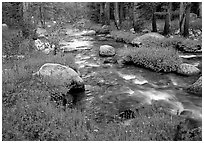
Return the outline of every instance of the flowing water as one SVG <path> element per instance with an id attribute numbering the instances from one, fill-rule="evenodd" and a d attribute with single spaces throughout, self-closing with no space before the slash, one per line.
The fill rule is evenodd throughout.
<path id="1" fill-rule="evenodd" d="M 75 55 L 75 60 L 85 84 L 85 92 L 75 95 L 76 98 L 74 98 L 75 108 L 92 111 L 96 115 L 100 115 L 99 120 L 107 120 L 111 121 L 115 116 L 125 111 L 130 111 L 133 109 L 145 104 L 150 104 L 155 100 L 164 103 L 172 114 L 183 114 L 187 113 L 187 115 L 199 120 L 202 120 L 202 98 L 188 93 L 183 89 L 197 80 L 200 76 L 182 76 L 172 73 L 159 73 L 146 69 L 131 65 L 122 67 L 113 62 L 103 62 L 112 59 L 105 57 L 99 57 L 99 47 L 102 45 L 111 45 L 117 50 L 124 47 L 124 43 L 115 42 L 115 41 L 109 38 L 104 38 L 105 35 L 87 36 L 81 36 L 86 31 L 80 32 L 68 29 L 66 33 L 67 35 L 62 38 L 61 44 L 75 49 L 71 52 Z M 196 65 L 201 64 L 201 55 L 185 55 L 181 53 L 181 57 L 184 58 L 184 62 Z"/>
<path id="2" fill-rule="evenodd" d="M 122 67 L 116 64 L 112 63 L 103 63 L 108 57 L 99 57 L 99 47 L 102 45 L 110 45 L 115 47 L 116 51 L 124 46 L 124 44 L 116 42 L 111 39 L 100 41 L 101 37 L 104 37 L 104 35 L 100 35 L 92 37 L 88 36 L 82 36 L 79 32 L 74 34 L 70 32 L 67 37 L 63 39 L 69 41 L 71 36 L 73 39 L 69 44 L 76 47 L 76 49 L 81 47 L 85 47 L 84 49 L 73 52 L 75 56 L 75 61 L 79 68 L 82 77 L 85 83 L 85 93 L 74 95 L 78 98 L 75 99 L 76 107 L 82 109 L 86 110 L 90 110 L 97 114 L 103 115 L 103 119 L 107 119 L 108 117 L 112 117 L 122 111 L 129 110 L 144 104 L 151 104 L 155 100 L 163 102 L 169 108 L 169 112 L 173 114 L 179 114 L 183 111 L 189 111 L 191 117 L 201 120 L 202 116 L 202 98 L 188 93 L 183 89 L 197 80 L 199 76 L 192 76 L 188 77 L 177 75 L 173 73 L 169 73 L 167 74 L 154 72 L 147 69 L 141 68 L 134 66 L 126 66 Z M 201 63 L 201 58 L 195 58 L 191 60 L 188 59 L 189 55 L 180 55 L 183 56 L 185 62 L 197 65 Z M 190 55 L 190 57 L 196 57 L 191 55 Z"/>

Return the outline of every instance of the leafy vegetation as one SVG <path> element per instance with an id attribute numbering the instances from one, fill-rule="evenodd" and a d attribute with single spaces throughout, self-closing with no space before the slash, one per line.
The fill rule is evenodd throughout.
<path id="1" fill-rule="evenodd" d="M 171 48 L 155 47 L 147 48 L 149 47 L 143 47 L 139 48 L 125 48 L 123 49 L 119 52 L 121 56 L 125 63 L 129 63 L 131 62 L 138 66 L 139 66 L 151 69 L 155 71 L 169 72 L 173 72 L 177 70 L 178 67 L 182 62 L 178 55 L 178 54 L 175 50 Z"/>

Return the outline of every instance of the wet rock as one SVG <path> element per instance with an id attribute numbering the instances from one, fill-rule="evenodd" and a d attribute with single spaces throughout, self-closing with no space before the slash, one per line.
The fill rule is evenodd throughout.
<path id="1" fill-rule="evenodd" d="M 142 29 L 142 33 L 148 33 L 152 32 L 148 29 L 144 29 L 143 31 Z"/>
<path id="2" fill-rule="evenodd" d="M 126 64 L 132 64 L 133 63 L 132 58 L 133 57 L 129 56 L 123 55 L 125 56 L 121 56 L 117 58 L 117 62 L 119 66 L 122 66 Z"/>
<path id="3" fill-rule="evenodd" d="M 47 63 L 43 65 L 42 65 L 38 72 L 37 72 L 32 75 L 38 75 L 42 76 L 44 80 L 52 85 L 57 86 L 59 86 L 65 88 L 67 92 L 70 91 L 70 92 L 74 91 L 75 92 L 84 91 L 84 84 L 83 80 L 76 71 L 71 68 L 70 67 L 59 64 L 53 63 Z"/>
<path id="4" fill-rule="evenodd" d="M 116 53 L 114 47 L 113 47 L 109 45 L 102 45 L 104 46 L 100 46 L 99 53 L 100 56 L 114 56 Z"/>
<path id="5" fill-rule="evenodd" d="M 82 34 L 82 36 L 91 36 L 96 34 L 96 31 L 92 30 L 88 30 L 90 31 L 84 31 Z"/>
<path id="6" fill-rule="evenodd" d="M 109 34 L 108 34 L 104 37 L 107 38 L 113 38 L 113 36 Z"/>
<path id="7" fill-rule="evenodd" d="M 130 75 L 119 73 L 118 73 L 120 77 L 121 77 L 126 80 L 136 79 L 135 78 L 137 77 L 134 75 Z"/>
<path id="8" fill-rule="evenodd" d="M 148 81 L 141 77 L 135 77 L 137 78 L 133 80 L 133 83 L 140 85 L 142 85 L 148 83 Z"/>
<path id="9" fill-rule="evenodd" d="M 117 62 L 115 58 L 109 57 L 105 59 L 103 63 L 105 64 L 112 63 L 116 63 Z"/>
<path id="10" fill-rule="evenodd" d="M 131 28 L 130 31 L 131 33 L 135 33 L 134 28 Z"/>
<path id="11" fill-rule="evenodd" d="M 110 27 L 108 25 L 104 25 L 103 24 L 102 29 L 108 29 Z"/>
<path id="12" fill-rule="evenodd" d="M 182 116 L 188 117 L 192 117 L 193 113 L 193 111 L 189 110 L 184 110 L 179 114 Z"/>
<path id="13" fill-rule="evenodd" d="M 100 65 L 93 63 L 88 63 L 84 66 L 92 67 L 96 67 L 94 68 L 99 67 L 100 67 Z"/>
<path id="14" fill-rule="evenodd" d="M 196 67 L 193 65 L 184 63 L 182 64 L 178 67 L 177 72 L 178 73 L 182 75 L 187 75 L 187 76 L 199 74 L 200 72 L 200 70 Z"/>
<path id="15" fill-rule="evenodd" d="M 68 46 L 64 46 L 60 47 L 60 51 L 61 50 L 64 52 L 68 52 L 77 51 L 77 49 L 78 48 L 74 47 L 67 45 Z"/>
<path id="16" fill-rule="evenodd" d="M 138 37 L 134 38 L 131 42 L 131 44 L 138 46 L 146 44 L 143 42 L 147 42 L 146 41 L 151 39 L 152 40 L 162 40 L 166 38 L 162 35 L 158 33 L 150 32 L 152 33 L 148 33 Z"/>
<path id="17" fill-rule="evenodd" d="M 187 88 L 187 91 L 191 93 L 193 93 L 197 95 L 202 96 L 202 75 L 198 80 Z"/>
<path id="18" fill-rule="evenodd" d="M 100 37 L 99 36 L 98 41 L 106 41 L 108 40 L 104 37 Z"/>

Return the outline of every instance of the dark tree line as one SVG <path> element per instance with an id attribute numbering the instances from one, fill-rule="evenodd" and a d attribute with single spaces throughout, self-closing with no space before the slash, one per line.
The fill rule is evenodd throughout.
<path id="1" fill-rule="evenodd" d="M 180 34 L 186 37 L 189 35 L 189 30 L 188 32 L 189 26 L 190 12 L 197 13 L 198 17 L 202 17 L 202 3 L 184 2 L 173 2 L 175 3 L 169 2 L 133 2 L 113 2 L 115 3 L 107 2 L 101 2 L 99 3 L 90 3 L 90 11 L 91 19 L 96 22 L 103 24 L 109 25 L 111 20 L 114 21 L 115 25 L 118 30 L 119 28 L 120 30 L 122 21 L 127 20 L 131 21 L 132 22 L 132 26 L 134 29 L 134 31 L 140 31 L 143 24 L 144 24 L 145 20 L 151 20 L 152 22 L 152 30 L 153 32 L 157 32 L 157 23 L 156 25 L 157 18 L 162 18 L 166 21 L 165 22 L 163 33 L 165 35 L 169 34 L 171 31 L 171 23 L 172 19 L 176 17 L 180 19 L 179 20 Z M 91 13 L 92 12 L 95 14 L 91 15 Z"/>
<path id="2" fill-rule="evenodd" d="M 139 2 L 98 2 L 76 3 L 68 3 L 29 2 L 3 2 L 2 5 L 2 18 L 3 23 L 14 24 L 15 20 L 15 24 L 19 25 L 24 29 L 31 27 L 30 25 L 35 25 L 41 23 L 42 27 L 45 26 L 45 20 L 55 20 L 60 21 L 69 19 L 69 21 L 74 22 L 81 18 L 87 18 L 97 23 L 108 25 L 113 21 L 117 29 L 121 29 L 122 21 L 129 21 L 136 32 L 141 30 L 144 24 L 147 20 L 151 20 L 152 26 L 152 31 L 157 33 L 157 19 L 164 19 L 165 23 L 164 27 L 163 34 L 168 35 L 171 31 L 171 22 L 174 17 L 178 18 L 179 22 L 180 34 L 184 36 L 188 36 L 189 22 L 191 12 L 196 13 L 200 17 L 202 17 L 202 2 Z"/>

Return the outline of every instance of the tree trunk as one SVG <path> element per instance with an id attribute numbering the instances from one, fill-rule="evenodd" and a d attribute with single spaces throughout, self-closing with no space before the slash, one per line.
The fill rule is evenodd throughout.
<path id="1" fill-rule="evenodd" d="M 106 25 L 110 25 L 110 4 L 111 3 L 107 2 L 105 4 L 105 23 Z"/>
<path id="2" fill-rule="evenodd" d="M 157 28 L 156 19 L 155 11 L 156 11 L 154 7 L 152 18 L 152 32 L 157 32 Z"/>
<path id="3" fill-rule="evenodd" d="M 103 7 L 104 3 L 102 1 L 100 4 L 100 18 L 99 22 L 103 24 L 104 24 L 104 5 Z"/>
<path id="4" fill-rule="evenodd" d="M 119 6 L 118 2 L 114 2 L 114 9 L 115 23 L 116 27 L 119 31 L 120 28 L 120 24 L 119 13 Z"/>
<path id="5" fill-rule="evenodd" d="M 30 21 L 29 20 L 29 12 L 28 14 L 29 4 L 31 3 L 27 2 L 23 2 L 23 18 L 24 22 Z"/>
<path id="6" fill-rule="evenodd" d="M 21 28 L 23 37 L 25 38 L 29 38 L 30 34 L 30 32 L 31 26 L 30 28 L 31 21 L 31 17 L 28 10 L 29 10 L 29 8 L 30 2 L 23 2 L 22 5 L 22 17 L 23 17 L 21 26 L 23 26 Z"/>
<path id="7" fill-rule="evenodd" d="M 43 14 L 43 9 L 42 2 L 39 7 L 39 12 L 41 25 L 44 29 L 45 26 Z"/>
<path id="8" fill-rule="evenodd" d="M 188 37 L 189 35 L 189 28 L 190 16 L 191 4 L 189 1 L 186 6 L 185 14 L 185 18 L 184 29 L 183 35 L 184 37 Z"/>
<path id="9" fill-rule="evenodd" d="M 134 7 L 134 3 L 132 2 L 130 2 L 128 15 L 129 19 L 129 20 L 133 21 L 133 13 L 134 9 L 133 11 Z"/>
<path id="10" fill-rule="evenodd" d="M 137 12 L 137 4 L 139 4 L 135 2 L 133 5 L 133 27 L 135 32 L 140 30 L 141 27 L 140 22 L 141 22 L 139 18 L 139 12 Z"/>
<path id="11" fill-rule="evenodd" d="M 119 10 L 120 8 L 119 14 L 120 18 L 120 22 L 121 24 L 124 19 L 123 6 L 123 4 L 125 3 L 121 2 L 119 4 Z"/>
<path id="12" fill-rule="evenodd" d="M 199 17 L 202 18 L 202 2 L 199 2 Z"/>
<path id="13" fill-rule="evenodd" d="M 169 2 L 166 15 L 165 21 L 164 32 L 163 31 L 164 35 L 168 35 L 170 33 L 171 19 L 171 14 L 172 4 L 173 3 Z"/>
<path id="14" fill-rule="evenodd" d="M 181 36 L 183 33 L 183 29 L 185 17 L 184 7 L 184 3 L 182 2 L 180 2 L 180 6 L 179 15 L 179 28 Z"/>

